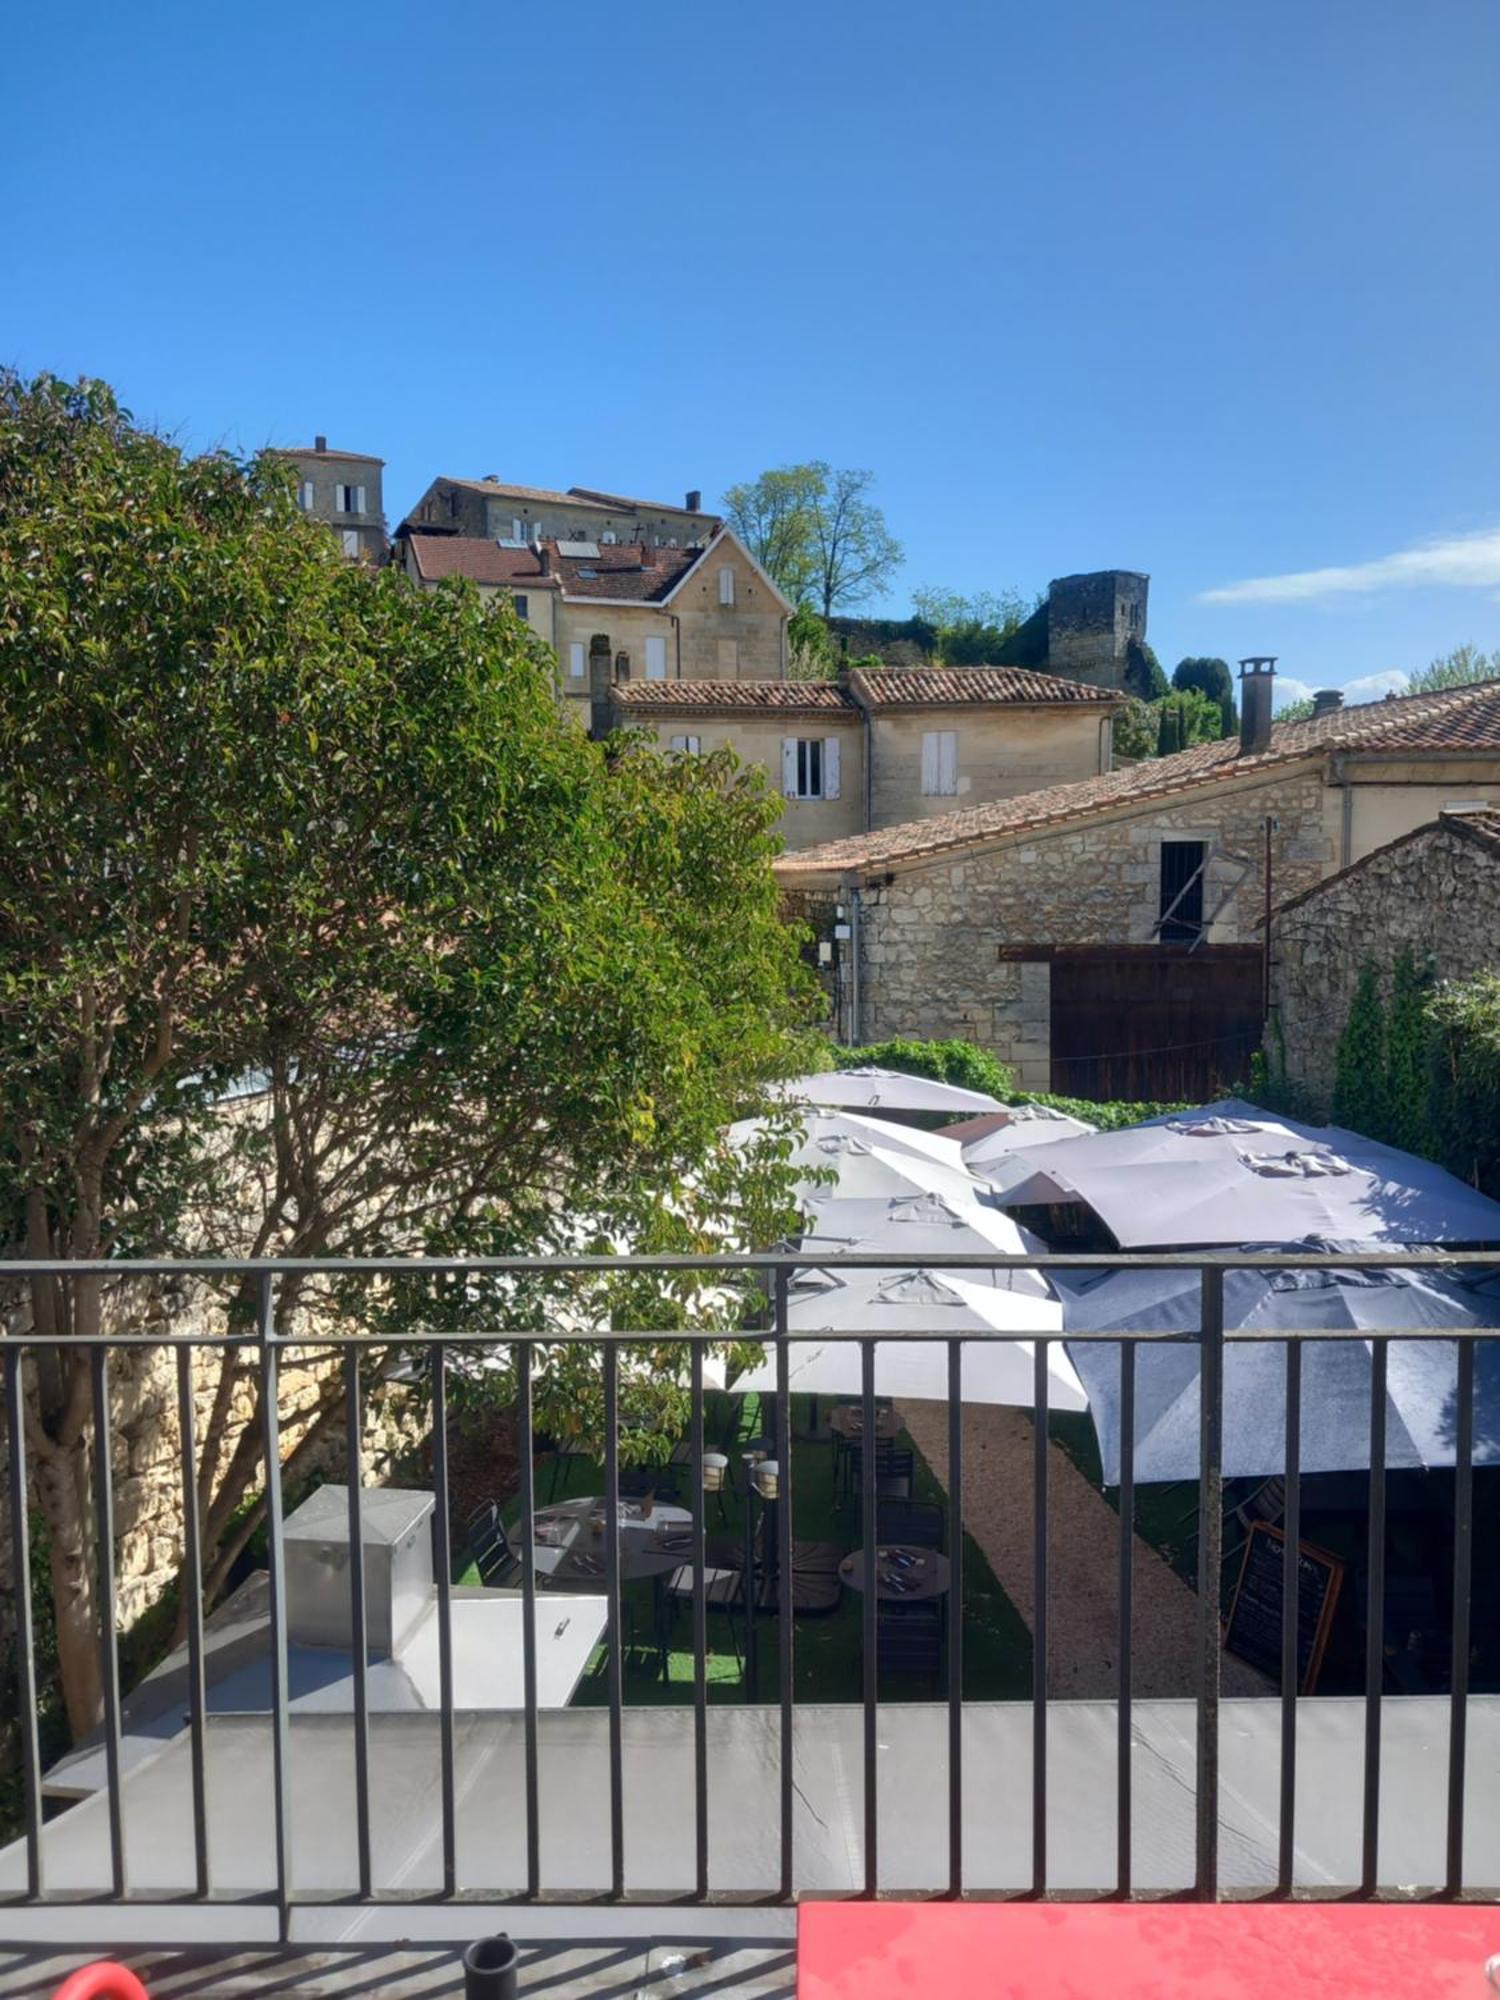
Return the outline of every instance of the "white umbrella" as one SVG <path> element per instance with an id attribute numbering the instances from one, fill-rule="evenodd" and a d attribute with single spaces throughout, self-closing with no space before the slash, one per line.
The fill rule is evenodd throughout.
<path id="1" fill-rule="evenodd" d="M 956 1149 L 952 1166 L 912 1152 L 901 1152 L 887 1146 L 867 1145 L 862 1139 L 846 1138 L 820 1142 L 806 1164 L 834 1172 L 835 1180 L 824 1182 L 803 1181 L 798 1199 L 811 1203 L 836 1193 L 847 1199 L 882 1200 L 922 1194 L 938 1194 L 955 1203 L 974 1203 L 986 1197 L 986 1185 L 967 1172 Z"/>
<path id="2" fill-rule="evenodd" d="M 838 1272 L 830 1266 L 803 1273 L 789 1300 L 789 1328 L 800 1335 L 839 1331 L 875 1335 L 875 1386 L 877 1395 L 944 1401 L 948 1393 L 948 1337 L 964 1335 L 963 1401 L 1032 1406 L 1034 1399 L 1034 1346 L 1025 1336 L 1061 1328 L 1061 1307 L 1053 1300 L 971 1283 L 955 1276 L 921 1269 L 898 1273 Z M 789 1345 L 789 1391 L 829 1396 L 859 1395 L 862 1387 L 862 1354 L 857 1340 L 819 1341 L 799 1338 Z M 1049 1404 L 1056 1409 L 1083 1410 L 1088 1401 L 1060 1342 L 1048 1346 Z M 778 1389 L 775 1355 L 769 1352 L 766 1361 L 731 1384 L 735 1393 L 773 1393 Z M 932 1333 L 933 1341 L 879 1341 L 882 1333 Z"/>
<path id="3" fill-rule="evenodd" d="M 810 1227 L 798 1246 L 803 1254 L 834 1256 L 851 1249 L 888 1251 L 894 1268 L 909 1270 L 945 1253 L 980 1254 L 992 1250 L 1015 1255 L 1045 1250 L 1039 1240 L 999 1210 L 931 1194 L 886 1201 L 840 1199 L 835 1190 L 829 1200 L 809 1200 L 804 1204 Z M 1043 1299 L 1054 1296 L 1045 1278 L 1037 1270 L 972 1268 L 953 1273 L 967 1283 L 1024 1292 Z"/>
<path id="4" fill-rule="evenodd" d="M 1122 1248 L 1295 1244 L 1310 1236 L 1351 1243 L 1500 1243 L 1500 1206 L 1427 1161 L 1347 1135 L 1277 1121 L 1246 1107 L 1225 1107 L 1019 1151 L 990 1165 L 987 1178 L 1004 1207 L 1081 1203 L 1094 1211 Z"/>
<path id="5" fill-rule="evenodd" d="M 883 1068 L 866 1066 L 800 1077 L 771 1087 L 772 1095 L 811 1104 L 867 1109 L 873 1111 L 977 1113 L 1002 1109 L 999 1100 L 983 1092 Z"/>
<path id="6" fill-rule="evenodd" d="M 815 1167 L 826 1164 L 831 1157 L 850 1147 L 851 1142 L 914 1155 L 962 1171 L 964 1157 L 958 1144 L 940 1134 L 871 1119 L 855 1113 L 807 1110 L 799 1124 L 800 1138 L 790 1158 L 794 1164 Z M 726 1135 L 732 1146 L 747 1150 L 768 1128 L 769 1120 L 753 1117 L 730 1126 Z"/>
<path id="7" fill-rule="evenodd" d="M 1050 1106 L 1025 1105 L 1012 1108 L 1005 1123 L 963 1145 L 964 1160 L 971 1170 L 982 1173 L 991 1162 L 1006 1158 L 1017 1150 L 1032 1149 L 1060 1140 L 1092 1136 L 1099 1128 Z"/>

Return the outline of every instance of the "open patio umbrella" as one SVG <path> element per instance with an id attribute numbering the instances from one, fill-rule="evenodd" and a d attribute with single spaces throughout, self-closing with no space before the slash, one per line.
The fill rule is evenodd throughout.
<path id="1" fill-rule="evenodd" d="M 967 1172 L 955 1147 L 951 1166 L 916 1152 L 900 1150 L 849 1136 L 817 1141 L 800 1164 L 833 1172 L 833 1181 L 803 1181 L 798 1196 L 805 1204 L 836 1195 L 848 1199 L 887 1201 L 894 1198 L 928 1194 L 939 1195 L 957 1204 L 980 1202 L 988 1196 L 986 1185 Z"/>
<path id="2" fill-rule="evenodd" d="M 989 1250 L 1016 1255 L 1043 1250 L 1040 1240 L 999 1210 L 931 1194 L 884 1201 L 846 1200 L 833 1191 L 830 1200 L 810 1200 L 804 1205 L 810 1228 L 798 1245 L 803 1254 L 834 1257 L 847 1250 L 889 1250 L 893 1271 L 919 1266 L 943 1253 L 981 1254 Z M 965 1283 L 998 1287 L 1049 1299 L 1054 1295 L 1040 1271 L 1014 1268 L 987 1271 L 975 1268 L 946 1274 L 962 1278 Z"/>
<path id="3" fill-rule="evenodd" d="M 1362 1140 L 1345 1152 L 1311 1129 L 1225 1107 L 1016 1152 L 986 1169 L 996 1200 L 1005 1207 L 1082 1203 L 1098 1216 L 1122 1248 L 1227 1246 L 1254 1242 L 1286 1245 L 1312 1237 L 1351 1243 L 1500 1243 L 1500 1206 L 1428 1161 Z"/>
<path id="4" fill-rule="evenodd" d="M 1006 1158 L 1019 1149 L 1030 1149 L 1061 1140 L 1091 1136 L 1098 1130 L 1095 1126 L 1051 1106 L 1023 1105 L 1012 1108 L 1002 1124 L 963 1146 L 964 1160 L 971 1170 L 983 1174 L 992 1162 Z"/>
<path id="5" fill-rule="evenodd" d="M 818 1341 L 804 1337 L 820 1332 L 931 1333 L 934 1341 L 882 1341 L 875 1349 L 875 1388 L 879 1395 L 944 1401 L 948 1392 L 948 1336 L 967 1335 L 963 1364 L 963 1400 L 1030 1407 L 1034 1399 L 1034 1348 L 1027 1335 L 1059 1329 L 1062 1311 L 1055 1300 L 970 1283 L 952 1275 L 921 1269 L 896 1273 L 852 1271 L 840 1274 L 832 1265 L 805 1273 L 792 1290 L 788 1325 L 799 1337 L 789 1346 L 791 1392 L 838 1396 L 858 1396 L 862 1387 L 862 1352 L 857 1341 Z M 1081 1411 L 1086 1401 L 1080 1381 L 1059 1343 L 1048 1347 L 1049 1399 L 1053 1408 Z M 734 1380 L 732 1391 L 771 1393 L 777 1389 L 775 1356 L 768 1353 L 765 1363 Z"/>
<path id="6" fill-rule="evenodd" d="M 801 1120 L 801 1139 L 791 1157 L 795 1164 L 815 1167 L 826 1164 L 829 1156 L 853 1142 L 867 1146 L 879 1146 L 896 1153 L 908 1153 L 962 1171 L 964 1163 L 962 1150 L 955 1142 L 936 1133 L 867 1118 L 856 1113 L 815 1110 L 809 1107 Z M 747 1149 L 766 1128 L 768 1121 L 754 1117 L 729 1126 L 726 1136 L 732 1145 Z"/>
<path id="7" fill-rule="evenodd" d="M 1452 1465 L 1456 1345 L 1440 1335 L 1500 1325 L 1500 1302 L 1454 1276 L 1420 1271 L 1228 1271 L 1224 1284 L 1226 1327 L 1304 1333 L 1414 1329 L 1419 1337 L 1389 1345 L 1386 1463 L 1393 1468 Z M 1360 1470 L 1368 1467 L 1372 1343 L 1347 1338 L 1304 1341 L 1300 1463 L 1305 1473 Z M 1199 1468 L 1200 1355 L 1195 1343 L 1141 1343 L 1136 1348 L 1135 1475 L 1140 1480 L 1196 1479 Z M 1196 1272 L 1053 1273 L 1068 1330 L 1183 1333 L 1199 1327 L 1201 1294 Z M 1284 1472 L 1285 1341 L 1231 1342 L 1225 1349 L 1223 1450 L 1226 1477 L 1265 1477 Z M 1071 1342 L 1069 1354 L 1088 1395 L 1107 1483 L 1118 1483 L 1122 1460 L 1119 1350 L 1113 1343 Z M 1500 1347 L 1481 1344 L 1476 1365 L 1476 1463 L 1500 1460 Z M 1313 1242 L 1294 1246 L 1302 1250 L 1358 1248 L 1354 1245 Z"/>
<path id="8" fill-rule="evenodd" d="M 878 1111 L 950 1113 L 955 1116 L 1000 1110 L 1000 1101 L 985 1092 L 873 1066 L 866 1066 L 799 1077 L 770 1087 L 772 1095 L 809 1104 Z"/>

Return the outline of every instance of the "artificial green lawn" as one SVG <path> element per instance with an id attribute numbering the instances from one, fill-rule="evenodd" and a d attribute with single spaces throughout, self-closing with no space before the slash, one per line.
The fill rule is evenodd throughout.
<path id="1" fill-rule="evenodd" d="M 1006 1596 L 972 1537 L 964 1535 L 963 1691 L 966 1699 L 1020 1699 L 1030 1693 L 1032 1649 L 1029 1630 Z M 833 1613 L 795 1619 L 794 1682 L 798 1702 L 854 1702 L 862 1698 L 862 1595 L 845 1588 Z M 622 1589 L 622 1623 L 636 1641 L 624 1653 L 624 1700 L 631 1705 L 689 1704 L 693 1691 L 691 1603 L 680 1606 L 665 1681 L 655 1643 L 655 1589 L 645 1580 Z M 794 1441 L 792 1473 L 795 1536 L 855 1548 L 862 1536 L 858 1500 L 836 1504 L 830 1443 Z M 743 1701 L 746 1690 L 727 1615 L 710 1609 L 708 1619 L 708 1692 L 710 1701 Z M 759 1398 L 709 1396 L 705 1411 L 710 1450 L 716 1441 L 734 1458 L 737 1442 L 759 1436 Z M 764 1614 L 756 1620 L 760 1702 L 779 1699 L 778 1620 Z M 724 1516 L 711 1497 L 706 1531 L 740 1545 L 744 1532 L 743 1472 L 736 1460 L 736 1488 L 724 1492 Z M 557 1498 L 600 1494 L 604 1483 L 601 1468 L 590 1459 L 569 1458 L 562 1461 Z M 932 1700 L 942 1689 L 930 1677 L 881 1673 L 881 1699 Z M 597 1648 L 574 1699 L 578 1706 L 608 1701 L 608 1652 Z M 914 1497 L 945 1502 L 946 1496 L 919 1453 L 915 1453 Z M 792 1398 L 793 1436 L 810 1420 L 810 1398 Z M 539 1470 L 537 1504 L 545 1505 L 551 1490 L 551 1467 L 545 1461 Z M 736 1617 L 732 1633 L 743 1641 L 743 1623 Z M 513 1526 L 518 1508 L 513 1501 L 506 1516 Z M 467 1569 L 459 1581 L 478 1581 Z"/>

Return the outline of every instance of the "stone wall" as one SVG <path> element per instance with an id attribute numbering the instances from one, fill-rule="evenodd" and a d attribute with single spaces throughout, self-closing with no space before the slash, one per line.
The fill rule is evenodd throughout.
<path id="1" fill-rule="evenodd" d="M 1500 965 L 1500 840 L 1455 818 L 1437 822 L 1383 848 L 1278 911 L 1273 924 L 1272 988 L 1274 1040 L 1288 1079 L 1325 1108 L 1332 1096 L 1337 1046 L 1363 965 L 1374 963 L 1388 998 L 1395 961 L 1405 949 L 1438 978 L 1457 978 Z"/>
<path id="2" fill-rule="evenodd" d="M 1100 774 L 1109 725 L 1092 705 L 1049 708 L 999 703 L 910 711 L 895 706 L 874 708 L 872 825 L 877 828 L 893 826 Z M 923 737 L 937 731 L 953 731 L 957 741 L 957 793 L 926 795 L 922 788 Z"/>
<path id="3" fill-rule="evenodd" d="M 1273 880 L 1282 893 L 1314 886 L 1333 859 L 1323 820 L 1320 776 L 1304 768 L 1253 781 L 1195 790 L 1178 801 L 1159 799 L 1075 826 L 1060 826 L 907 864 L 860 882 L 860 1039 L 960 1037 L 978 1043 L 1015 1067 L 1024 1088 L 1050 1088 L 1050 969 L 1043 951 L 1028 959 L 1024 946 L 1149 945 L 1158 914 L 1162 840 L 1201 839 L 1211 844 L 1205 900 L 1209 944 L 1240 943 L 1258 940 L 1263 906 L 1264 823 L 1268 814 L 1279 821 L 1272 845 Z M 827 928 L 834 891 L 803 891 L 793 907 Z M 852 980 L 846 961 L 835 971 L 847 1038 Z"/>

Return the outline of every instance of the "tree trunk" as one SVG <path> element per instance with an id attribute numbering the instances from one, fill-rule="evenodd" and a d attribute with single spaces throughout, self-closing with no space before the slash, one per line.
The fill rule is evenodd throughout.
<path id="1" fill-rule="evenodd" d="M 35 1459 L 35 1493 L 48 1528 L 50 1569 L 60 1681 L 71 1735 L 75 1741 L 99 1724 L 103 1710 L 94 1539 L 91 1529 L 87 1445 L 81 1438 L 69 1446 L 54 1445 Z"/>

